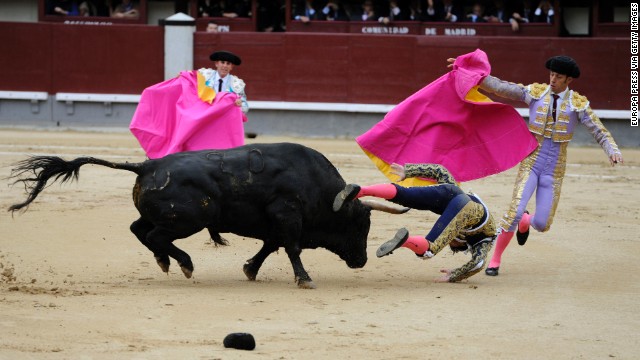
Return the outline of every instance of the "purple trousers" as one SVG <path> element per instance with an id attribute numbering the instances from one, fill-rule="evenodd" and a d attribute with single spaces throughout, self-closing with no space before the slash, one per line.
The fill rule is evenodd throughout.
<path id="1" fill-rule="evenodd" d="M 531 226 L 535 229 L 542 232 L 549 230 L 559 201 L 562 183 L 565 174 L 566 162 L 566 157 L 568 142 L 554 142 L 550 139 L 537 135 L 540 145 L 536 150 L 521 162 L 518 172 L 510 207 L 501 220 L 500 226 L 506 231 L 514 232 L 531 198 L 536 192 L 536 202 L 535 213 L 531 220 Z"/>

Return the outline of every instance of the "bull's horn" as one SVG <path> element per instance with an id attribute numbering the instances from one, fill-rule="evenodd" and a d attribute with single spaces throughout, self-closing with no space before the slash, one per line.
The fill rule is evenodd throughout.
<path id="1" fill-rule="evenodd" d="M 394 214 L 402 214 L 408 212 L 411 208 L 394 206 L 387 203 L 384 203 L 372 200 L 360 200 L 364 205 L 368 206 L 372 209 Z"/>

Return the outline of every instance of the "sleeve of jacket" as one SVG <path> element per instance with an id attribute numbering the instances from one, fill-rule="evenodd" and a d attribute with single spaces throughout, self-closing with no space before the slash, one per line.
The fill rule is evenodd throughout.
<path id="1" fill-rule="evenodd" d="M 571 97 L 571 101 L 570 105 L 577 113 L 581 123 L 585 125 L 596 141 L 602 148 L 609 157 L 615 154 L 622 154 L 609 131 L 607 130 L 598 117 L 589 106 L 589 102 L 586 97 L 580 95 L 576 92 L 574 92 Z"/>
<path id="2" fill-rule="evenodd" d="M 453 176 L 444 166 L 437 164 L 405 164 L 404 167 L 405 171 L 405 175 L 407 178 L 414 177 L 422 177 L 434 180 L 440 184 L 456 184 L 455 178 Z"/>
<path id="3" fill-rule="evenodd" d="M 485 78 L 480 85 L 480 89 L 484 90 L 488 92 L 510 100 L 520 101 L 527 102 L 527 92 L 526 87 L 522 85 L 504 81 L 496 77 L 490 75 L 485 77 Z"/>
<path id="4" fill-rule="evenodd" d="M 248 113 L 249 109 L 249 107 L 245 91 L 245 84 L 243 80 L 235 76 L 234 75 L 233 80 L 231 86 L 233 92 L 237 94 L 240 98 L 242 102 L 241 107 L 241 109 L 244 114 Z"/>
<path id="5" fill-rule="evenodd" d="M 484 267 L 486 260 L 490 251 L 492 247 L 492 242 L 485 242 L 478 244 L 476 249 L 472 249 L 472 256 L 471 260 L 466 263 L 462 266 L 453 270 L 449 279 L 449 282 L 457 282 L 463 280 L 472 276 L 481 271 Z"/>

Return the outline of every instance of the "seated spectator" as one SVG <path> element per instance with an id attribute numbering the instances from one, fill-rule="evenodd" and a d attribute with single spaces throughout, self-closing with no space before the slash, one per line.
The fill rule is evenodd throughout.
<path id="1" fill-rule="evenodd" d="M 209 21 L 205 30 L 206 32 L 211 33 L 218 33 L 219 31 L 218 24 L 213 21 Z"/>
<path id="2" fill-rule="evenodd" d="M 364 0 L 360 6 L 359 9 L 355 9 L 352 13 L 351 20 L 356 21 L 377 21 L 378 17 L 376 15 L 373 4 L 372 0 Z"/>
<path id="3" fill-rule="evenodd" d="M 484 7 L 481 3 L 477 2 L 473 5 L 472 9 L 472 13 L 467 14 L 467 20 L 468 22 L 479 23 L 483 23 L 487 22 L 488 19 L 489 18 L 485 16 L 485 11 Z"/>
<path id="4" fill-rule="evenodd" d="M 539 4 L 534 13 L 534 22 L 540 23 L 544 23 L 553 24 L 554 18 L 554 10 L 552 5 L 549 0 L 541 0 Z"/>
<path id="5" fill-rule="evenodd" d="M 257 8 L 257 30 L 263 32 L 282 32 L 286 28 L 285 19 L 285 15 L 286 9 L 284 0 L 259 0 Z"/>
<path id="6" fill-rule="evenodd" d="M 378 21 L 386 25 L 393 21 L 405 21 L 410 20 L 410 14 L 411 14 L 409 5 L 406 1 L 398 0 L 389 0 L 387 9 L 382 11 Z"/>
<path id="7" fill-rule="evenodd" d="M 422 21 L 439 22 L 459 22 L 463 17 L 463 13 L 460 6 L 452 0 L 423 0 L 422 9 Z"/>
<path id="8" fill-rule="evenodd" d="M 104 17 L 108 17 L 110 16 L 111 8 L 111 0 L 88 0 L 88 2 L 95 16 Z"/>
<path id="9" fill-rule="evenodd" d="M 306 23 L 312 20 L 318 20 L 322 19 L 321 12 L 316 8 L 316 4 L 314 4 L 314 0 L 298 0 L 295 5 L 293 11 L 293 16 L 294 20 L 298 20 Z"/>
<path id="10" fill-rule="evenodd" d="M 422 17 L 422 9 L 421 0 L 412 0 L 410 1 L 409 12 L 410 10 L 409 20 L 417 21 L 421 21 Z"/>
<path id="11" fill-rule="evenodd" d="M 79 10 L 79 15 L 82 16 L 93 16 L 94 12 L 93 13 L 88 2 L 85 1 L 80 4 L 78 8 Z"/>
<path id="12" fill-rule="evenodd" d="M 533 17 L 534 11 L 532 10 L 531 1 L 529 0 L 524 0 L 515 5 L 514 10 L 511 17 L 515 20 L 520 24 L 525 23 L 533 22 Z"/>
<path id="13" fill-rule="evenodd" d="M 222 16 L 228 18 L 236 18 L 241 17 L 239 18 L 249 17 L 251 13 L 251 4 L 250 0 L 229 0 L 227 1 L 221 1 L 224 5 L 223 9 Z"/>
<path id="14" fill-rule="evenodd" d="M 486 13 L 487 22 L 496 23 L 502 23 L 508 21 L 508 15 L 504 4 L 504 0 L 494 0 Z"/>
<path id="15" fill-rule="evenodd" d="M 139 14 L 138 8 L 136 4 L 131 0 L 123 0 L 119 5 L 115 6 L 112 12 L 111 16 L 115 18 L 138 18 Z"/>
<path id="16" fill-rule="evenodd" d="M 198 0 L 198 17 L 220 17 L 222 14 L 222 10 L 220 7 L 220 1 L 214 0 Z"/>
<path id="17" fill-rule="evenodd" d="M 50 0 L 47 5 L 47 14 L 53 15 L 72 16 L 76 16 L 80 15 L 79 6 L 76 0 Z"/>
<path id="18" fill-rule="evenodd" d="M 487 21 L 491 23 L 510 23 L 511 27 L 514 32 L 519 30 L 519 26 L 518 22 L 514 17 L 514 11 L 510 8 L 506 8 L 504 0 L 494 0 L 493 6 L 489 12 L 488 11 Z M 514 4 L 511 1 L 510 4 Z"/>
<path id="19" fill-rule="evenodd" d="M 325 20 L 332 21 L 349 21 L 349 16 L 342 5 L 338 0 L 330 0 L 322 9 L 323 16 Z"/>

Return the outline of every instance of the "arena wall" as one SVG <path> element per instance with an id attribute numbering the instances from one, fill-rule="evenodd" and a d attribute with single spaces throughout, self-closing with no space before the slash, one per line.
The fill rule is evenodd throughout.
<path id="1" fill-rule="evenodd" d="M 197 31 L 194 35 L 194 68 L 213 66 L 208 57 L 213 50 L 226 49 L 242 56 L 243 64 L 234 69 L 234 73 L 246 81 L 249 102 L 282 103 L 282 108 L 252 107 L 246 129 L 266 134 L 276 130 L 300 135 L 345 136 L 361 133 L 384 116 L 384 111 L 367 109 L 344 111 L 331 109 L 337 104 L 393 106 L 446 72 L 446 59 L 480 48 L 488 54 L 492 64 L 492 74 L 503 79 L 524 84 L 547 81 L 548 72 L 543 65 L 548 56 L 568 53 L 580 64 L 583 74 L 571 87 L 587 95 L 593 109 L 629 111 L 628 89 L 629 75 L 628 53 L 629 39 L 620 37 L 598 38 L 568 38 L 558 37 L 381 35 L 353 33 L 326 34 L 233 32 L 213 34 Z M 0 99 L 0 124 L 96 127 L 127 126 L 136 107 L 135 97 L 146 87 L 164 80 L 164 27 L 140 24 L 74 25 L 59 23 L 28 23 L 0 22 L 0 51 L 8 56 L 0 57 L 0 92 L 46 93 L 46 100 L 35 100 L 28 97 Z M 106 94 L 113 98 L 87 97 L 87 101 L 74 101 L 59 94 Z M 327 104 L 328 111 L 307 111 L 294 105 L 302 103 Z M 618 122 L 628 125 L 628 119 L 623 116 Z"/>

